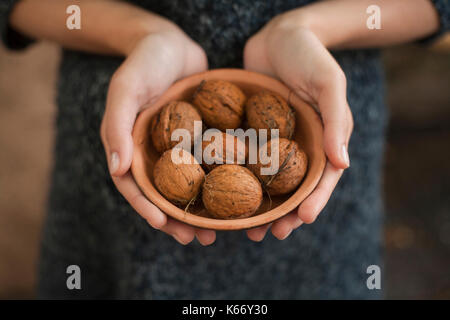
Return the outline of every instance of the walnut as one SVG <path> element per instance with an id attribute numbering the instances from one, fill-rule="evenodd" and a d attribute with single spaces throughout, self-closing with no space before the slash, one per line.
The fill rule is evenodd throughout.
<path id="1" fill-rule="evenodd" d="M 214 163 L 208 165 L 206 162 L 207 160 L 222 159 L 222 164 L 245 164 L 248 152 L 247 148 L 244 142 L 238 139 L 237 137 L 221 132 L 222 141 L 216 141 L 215 137 L 212 137 L 212 141 L 202 141 L 203 163 L 203 167 L 210 171 L 221 164 Z M 232 142 L 229 148 L 227 148 L 227 137 Z M 233 159 L 233 162 L 226 162 L 226 158 Z M 205 153 L 205 148 L 208 148 L 206 154 Z M 220 148 L 220 144 L 222 144 L 222 148 Z M 210 153 L 212 157 L 209 157 Z"/>
<path id="2" fill-rule="evenodd" d="M 276 93 L 271 92 L 267 90 L 265 90 L 255 94 L 248 99 L 245 106 L 247 120 L 249 127 L 256 129 L 279 129 L 279 137 L 290 139 L 294 133 L 295 127 L 295 114 L 294 112 L 283 97 Z M 268 131 L 268 135 L 270 135 L 270 131 Z"/>
<path id="3" fill-rule="evenodd" d="M 153 144 L 157 151 L 161 153 L 173 147 L 178 144 L 178 141 L 172 141 L 171 138 L 172 132 L 177 129 L 187 129 L 191 136 L 191 146 L 194 142 L 194 121 L 202 121 L 201 117 L 198 111 L 189 103 L 182 101 L 172 101 L 165 105 L 157 115 L 152 119 L 151 126 L 151 136 Z"/>
<path id="4" fill-rule="evenodd" d="M 271 195 L 277 195 L 289 193 L 295 190 L 303 179 L 307 169 L 308 161 L 306 153 L 300 148 L 297 142 L 282 138 L 279 138 L 279 160 L 278 169 L 274 175 L 263 175 L 261 172 L 261 168 L 270 168 L 271 163 L 262 166 L 259 155 L 257 164 L 247 164 L 248 168 L 255 174 L 261 182 L 265 190 Z M 272 142 L 275 140 L 270 140 L 267 144 L 267 155 L 271 156 Z"/>
<path id="5" fill-rule="evenodd" d="M 261 204 L 263 197 L 261 185 L 258 180 L 247 168 L 237 165 L 221 165 L 210 172 L 206 177 L 202 190 L 202 199 L 205 206 L 209 213 L 216 218 L 227 219 L 243 218 L 251 216 L 255 213 Z"/>
<path id="6" fill-rule="evenodd" d="M 200 191 L 205 178 L 205 173 L 192 154 L 185 150 L 180 148 L 165 151 L 155 165 L 153 171 L 154 184 L 165 198 L 177 205 L 187 205 L 191 200 L 195 199 Z M 178 164 L 172 161 L 172 150 L 178 151 L 182 162 Z"/>
<path id="7" fill-rule="evenodd" d="M 227 129 L 234 129 L 240 126 L 244 113 L 244 106 L 246 98 L 244 94 L 239 87 L 230 82 L 219 80 L 209 80 L 202 82 L 196 91 L 193 96 L 193 103 L 199 110 L 205 123 L 210 127 L 219 129 L 223 131 Z"/>

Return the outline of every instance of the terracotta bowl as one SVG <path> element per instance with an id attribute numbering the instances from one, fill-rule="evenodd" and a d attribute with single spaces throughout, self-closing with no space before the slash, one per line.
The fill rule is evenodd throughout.
<path id="1" fill-rule="evenodd" d="M 135 180 L 146 197 L 168 215 L 178 220 L 196 227 L 219 230 L 233 230 L 246 229 L 263 225 L 274 221 L 285 215 L 294 209 L 314 190 L 322 175 L 326 161 L 323 149 L 323 129 L 321 119 L 314 109 L 303 101 L 281 82 L 268 76 L 239 69 L 217 69 L 188 77 L 177 82 L 162 95 L 157 102 L 139 114 L 133 130 L 134 152 L 131 169 Z M 192 94 L 202 80 L 211 80 L 216 79 L 229 81 L 239 86 L 244 92 L 248 96 L 262 89 L 267 89 L 278 93 L 286 99 L 294 109 L 296 113 L 296 132 L 294 138 L 305 151 L 309 159 L 308 170 L 303 181 L 295 192 L 285 195 L 272 198 L 271 204 L 266 195 L 256 215 L 248 218 L 229 220 L 216 219 L 207 217 L 207 213 L 201 202 L 189 208 L 189 213 L 166 200 L 158 191 L 153 182 L 153 166 L 160 156 L 153 146 L 151 140 L 149 127 L 151 119 L 160 109 L 166 103 L 173 100 L 182 100 L 191 101 Z"/>

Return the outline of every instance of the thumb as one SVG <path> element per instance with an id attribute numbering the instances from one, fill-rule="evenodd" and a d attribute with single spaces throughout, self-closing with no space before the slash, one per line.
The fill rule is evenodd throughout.
<path id="1" fill-rule="evenodd" d="M 131 165 L 133 152 L 133 147 L 132 132 L 138 109 L 137 102 L 130 98 L 122 97 L 114 91 L 110 90 L 107 101 L 106 109 L 103 120 L 101 132 L 106 154 L 108 161 L 109 171 L 112 176 L 122 176 L 128 171 Z"/>
<path id="2" fill-rule="evenodd" d="M 353 121 L 350 109 L 346 100 L 345 85 L 343 90 L 337 88 L 329 87 L 322 91 L 318 102 L 320 111 L 324 125 L 324 150 L 329 160 L 336 168 L 345 169 L 350 166 L 350 161 L 348 153 L 348 144 L 353 126 Z"/>

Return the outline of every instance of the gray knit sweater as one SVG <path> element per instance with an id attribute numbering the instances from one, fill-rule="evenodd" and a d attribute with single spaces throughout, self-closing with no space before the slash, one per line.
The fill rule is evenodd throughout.
<path id="1" fill-rule="evenodd" d="M 382 292 L 366 288 L 367 267 L 374 264 L 382 266 L 381 247 L 382 204 L 380 194 L 380 182 L 386 112 L 384 105 L 383 76 L 378 52 L 374 50 L 344 51 L 334 54 L 348 78 L 348 100 L 354 116 L 355 126 L 350 146 L 351 168 L 345 172 L 330 201 L 315 223 L 302 226 L 286 240 L 279 241 L 269 235 L 260 244 L 249 241 L 243 232 L 219 232 L 216 243 L 208 248 L 195 243 L 183 247 L 170 237 L 153 229 L 132 209 L 115 188 L 109 176 L 99 133 L 108 85 L 112 74 L 121 63 L 120 59 L 65 50 L 60 69 L 56 144 L 54 152 L 55 161 L 40 258 L 38 295 L 42 298 L 152 298 L 156 299 L 179 298 L 208 299 L 269 298 L 378 298 Z M 244 42 L 275 15 L 306 4 L 311 1 L 293 0 L 214 0 L 144 0 L 131 2 L 167 17 L 175 22 L 207 51 L 211 68 L 226 67 L 241 67 Z M 0 5 L 0 30 L 7 45 L 14 48 L 24 47 L 28 41 L 6 26 L 7 16 L 16 0 L 1 0 Z M 66 267 L 73 264 L 80 266 L 82 273 L 82 290 L 68 290 L 66 286 Z M 448 30 L 450 24 L 448 0 L 433 0 L 440 14 L 442 30 Z"/>

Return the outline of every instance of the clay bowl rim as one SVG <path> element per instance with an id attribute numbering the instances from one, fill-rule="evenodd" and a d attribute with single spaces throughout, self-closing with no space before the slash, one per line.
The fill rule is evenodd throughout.
<path id="1" fill-rule="evenodd" d="M 323 127 L 321 119 L 315 109 L 302 100 L 290 89 L 280 81 L 269 76 L 241 69 L 214 69 L 187 77 L 176 82 L 150 106 L 142 111 L 138 116 L 133 129 L 133 139 L 134 145 L 131 169 L 134 179 L 145 196 L 164 213 L 177 220 L 199 228 L 218 230 L 238 230 L 254 228 L 277 220 L 293 210 L 314 190 L 321 178 L 326 164 L 326 158 L 323 149 Z M 266 212 L 251 217 L 231 220 L 226 220 L 203 217 L 188 213 L 171 203 L 160 194 L 151 181 L 150 177 L 146 173 L 146 154 L 145 137 L 137 133 L 147 131 L 148 124 L 152 117 L 166 102 L 177 99 L 180 93 L 199 84 L 204 79 L 219 79 L 234 82 L 246 83 L 251 86 L 257 86 L 271 90 L 289 98 L 290 103 L 296 112 L 308 119 L 312 133 L 312 144 L 318 146 L 315 151 L 318 151 L 314 163 L 310 162 L 308 166 L 308 170 L 304 180 L 296 191 L 286 200 L 278 206 Z"/>

